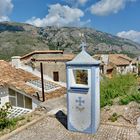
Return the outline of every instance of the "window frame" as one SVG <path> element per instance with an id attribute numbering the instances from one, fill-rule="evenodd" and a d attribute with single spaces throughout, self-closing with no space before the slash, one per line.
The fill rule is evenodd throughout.
<path id="1" fill-rule="evenodd" d="M 10 98 L 14 98 L 15 100 L 15 106 L 17 107 L 21 107 L 19 106 L 18 105 L 18 96 L 17 98 L 18 94 L 20 94 L 23 96 L 23 107 L 20 108 L 25 108 L 26 109 L 26 104 L 25 106 L 26 102 L 25 104 L 25 98 L 29 98 L 31 101 L 31 108 L 27 108 L 28 109 L 33 109 L 32 100 L 32 98 L 30 98 L 27 96 L 23 94 L 22 94 L 21 93 L 14 90 L 10 88 L 9 87 L 9 92 L 10 94 L 10 90 L 14 91 L 15 92 L 15 96 L 13 96 L 9 94 L 9 102 L 10 102 Z M 13 106 L 14 106 L 14 105 L 13 104 Z"/>

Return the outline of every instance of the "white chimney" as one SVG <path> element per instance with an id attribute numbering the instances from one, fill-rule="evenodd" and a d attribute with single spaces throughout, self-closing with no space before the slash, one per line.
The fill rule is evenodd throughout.
<path id="1" fill-rule="evenodd" d="M 20 68 L 21 64 L 21 60 L 20 62 L 21 57 L 19 56 L 14 56 L 10 59 L 12 59 L 12 67 L 19 68 Z"/>
<path id="2" fill-rule="evenodd" d="M 101 57 L 102 61 L 106 64 L 104 65 L 107 65 L 109 61 L 109 55 L 107 54 L 102 54 Z"/>

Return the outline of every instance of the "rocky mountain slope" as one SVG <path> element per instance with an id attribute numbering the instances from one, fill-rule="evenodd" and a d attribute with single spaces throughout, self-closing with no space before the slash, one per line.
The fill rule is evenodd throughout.
<path id="1" fill-rule="evenodd" d="M 70 52 L 76 53 L 80 51 L 80 49 L 79 44 L 80 44 L 82 40 L 86 40 L 87 44 L 87 49 L 90 54 L 101 53 L 124 53 L 128 54 L 132 56 L 135 56 L 140 54 L 140 44 L 134 42 L 129 40 L 120 38 L 107 33 L 106 33 L 89 28 L 66 27 L 59 28 L 55 27 L 38 28 L 34 26 L 26 24 L 21 23 L 7 22 L 1 22 L 0 25 L 0 59 L 10 60 L 11 56 L 18 55 L 23 55 L 34 50 L 58 49 L 61 49 Z M 84 37 L 81 37 L 81 34 L 84 34 Z"/>

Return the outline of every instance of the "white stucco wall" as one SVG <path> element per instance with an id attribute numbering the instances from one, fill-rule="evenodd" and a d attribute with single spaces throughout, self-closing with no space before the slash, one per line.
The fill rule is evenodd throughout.
<path id="1" fill-rule="evenodd" d="M 8 89 L 5 87 L 0 86 L 0 107 L 1 107 L 7 102 L 9 102 Z"/>
<path id="2" fill-rule="evenodd" d="M 138 66 L 130 64 L 126 66 L 117 66 L 117 72 L 122 74 L 133 73 L 133 72 L 137 73 L 138 72 L 137 67 Z"/>
<path id="3" fill-rule="evenodd" d="M 97 130 L 99 126 L 100 122 L 100 72 L 99 67 L 95 67 L 91 68 L 87 67 L 69 67 L 67 73 L 68 71 L 68 84 L 67 82 L 68 93 L 67 97 L 68 101 L 68 129 L 74 131 L 86 132 L 91 133 L 95 133 Z M 88 83 L 87 85 L 77 84 L 75 83 L 75 79 L 74 75 L 73 70 L 75 70 L 78 69 L 87 70 L 88 72 Z M 88 90 L 84 93 L 77 92 L 74 88 L 77 89 L 81 87 L 82 88 L 88 88 Z M 81 100 L 80 102 L 77 100 Z"/>
<path id="4" fill-rule="evenodd" d="M 32 110 L 34 110 L 38 107 L 39 101 L 35 100 L 32 99 Z"/>
<path id="5" fill-rule="evenodd" d="M 95 105 L 95 117 L 94 115 L 95 119 L 95 130 L 97 131 L 98 128 L 100 124 L 100 78 L 99 67 L 95 67 L 97 68 L 94 68 L 95 72 L 95 78 L 94 76 L 95 80 L 95 88 L 94 86 L 95 90 L 95 94 L 94 92 L 95 96 L 94 98 L 95 100 L 94 99 Z"/>
<path id="6" fill-rule="evenodd" d="M 68 93 L 69 98 L 68 104 L 69 108 L 68 106 L 69 116 L 69 121 L 74 128 L 79 131 L 83 131 L 89 127 L 90 127 L 91 123 L 91 88 L 89 88 L 88 92 L 83 94 L 81 93 L 77 93 L 73 91 L 72 91 Z M 81 88 L 86 87 L 90 87 L 91 83 L 91 69 L 89 69 L 85 67 L 86 68 L 82 68 L 78 67 L 80 68 L 76 68 L 70 69 L 68 70 L 69 76 L 68 75 L 69 81 L 69 86 L 68 84 L 69 89 L 71 87 L 76 87 L 78 88 L 83 87 Z M 83 70 L 87 70 L 88 74 L 88 85 L 76 84 L 74 76 L 73 70 L 81 70 L 79 69 Z M 82 105 L 78 105 L 80 104 L 76 102 L 79 100 L 80 97 L 81 99 L 84 103 Z"/>
<path id="7" fill-rule="evenodd" d="M 22 57 L 18 56 L 13 56 L 12 59 L 12 67 L 18 68 L 22 65 L 21 64 L 20 58 Z"/>
<path id="8" fill-rule="evenodd" d="M 1 98 L 1 102 L 0 107 L 1 107 L 7 102 L 9 102 L 9 96 L 7 95 L 8 96 L 0 97 Z"/>
<path id="9" fill-rule="evenodd" d="M 106 66 L 108 64 L 109 60 L 109 55 L 108 54 L 104 54 L 102 55 L 101 56 L 102 60 L 105 64 Z"/>

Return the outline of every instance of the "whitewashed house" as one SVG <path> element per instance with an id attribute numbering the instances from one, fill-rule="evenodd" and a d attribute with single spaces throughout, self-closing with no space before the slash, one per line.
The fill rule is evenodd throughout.
<path id="1" fill-rule="evenodd" d="M 13 106 L 30 109 L 34 109 L 37 107 L 38 103 L 37 99 L 36 98 L 32 98 L 31 94 L 35 93 L 36 91 L 35 89 L 31 87 L 26 84 L 27 81 L 32 80 L 38 79 L 38 78 L 31 74 L 20 69 L 17 69 L 13 67 L 7 62 L 3 60 L 0 60 L 0 107 L 4 105 L 6 102 L 10 102 L 12 106 Z"/>
<path id="2" fill-rule="evenodd" d="M 6 102 L 10 102 L 13 107 L 28 109 L 33 110 L 42 102 L 42 93 L 41 82 L 40 78 L 30 73 L 19 68 L 20 64 L 18 60 L 20 58 L 16 57 L 13 57 L 16 58 L 12 60 L 12 64 L 9 63 L 3 60 L 0 60 L 0 107 L 2 107 Z M 50 81 L 46 81 L 45 79 L 44 84 L 45 97 L 46 99 L 56 97 L 57 95 L 56 91 L 59 87 L 61 89 L 62 87 Z"/>
<path id="3" fill-rule="evenodd" d="M 49 76 L 53 81 L 60 82 L 66 82 L 66 74 L 63 74 L 66 72 L 66 68 L 65 63 L 73 59 L 74 55 L 75 54 L 70 54 L 63 52 L 65 51 L 57 50 L 43 50 L 41 51 L 34 51 L 21 57 L 20 59 L 17 59 L 19 66 L 22 63 L 27 64 L 25 65 L 30 66 L 39 71 L 40 71 L 40 63 L 44 64 L 43 65 L 43 72 L 44 74 Z M 14 57 L 13 61 L 14 61 L 19 57 Z"/>
<path id="4" fill-rule="evenodd" d="M 133 59 L 132 59 L 126 55 L 122 54 L 96 54 L 98 55 L 94 55 L 93 57 L 101 61 L 102 63 L 100 67 L 100 71 L 102 74 L 106 74 L 110 75 L 114 73 L 126 74 L 129 73 L 134 73 L 138 74 L 138 68 L 137 61 Z"/>

